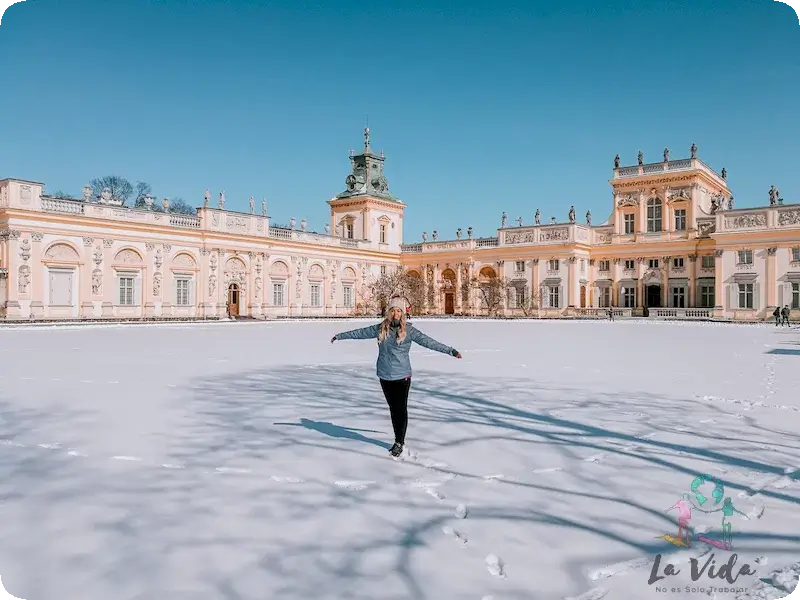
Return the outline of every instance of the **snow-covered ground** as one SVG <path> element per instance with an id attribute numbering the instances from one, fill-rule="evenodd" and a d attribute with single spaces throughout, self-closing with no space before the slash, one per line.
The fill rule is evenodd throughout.
<path id="1" fill-rule="evenodd" d="M 419 329 L 463 352 L 463 361 L 415 347 L 408 444 L 415 455 L 396 462 L 387 455 L 392 430 L 374 370 L 374 341 L 328 342 L 335 332 L 366 325 L 365 321 L 202 324 L 0 330 L 0 577 L 6 590 L 24 600 L 401 600 L 521 599 L 646 600 L 653 598 L 783 598 L 796 586 L 800 563 L 800 330 L 762 326 L 670 323 L 419 321 Z M 712 556 L 717 569 L 733 555 L 698 541 L 681 550 L 661 537 L 677 533 L 675 505 L 700 473 L 718 477 L 739 513 L 731 518 L 735 573 L 747 562 L 756 575 L 741 575 L 733 585 L 704 573 L 692 583 L 689 559 L 700 555 L 699 568 Z M 721 513 L 693 513 L 692 525 L 712 538 L 720 538 Z M 670 562 L 680 574 L 648 584 L 657 554 L 661 576 Z M 711 588 L 747 588 L 747 593 L 706 592 Z M 712 503 L 713 483 L 699 489 Z"/>

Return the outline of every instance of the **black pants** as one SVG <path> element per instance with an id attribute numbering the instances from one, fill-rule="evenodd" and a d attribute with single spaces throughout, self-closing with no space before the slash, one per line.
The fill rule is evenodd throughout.
<path id="1" fill-rule="evenodd" d="M 407 428 L 408 418 L 407 402 L 411 383 L 411 377 L 399 380 L 380 380 L 381 387 L 390 410 L 391 419 L 396 442 L 404 445 Z"/>

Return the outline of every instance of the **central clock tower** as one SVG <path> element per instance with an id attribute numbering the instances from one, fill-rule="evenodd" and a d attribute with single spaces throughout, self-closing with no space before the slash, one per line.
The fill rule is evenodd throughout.
<path id="1" fill-rule="evenodd" d="M 372 151 L 369 128 L 364 129 L 364 150 L 357 155 L 351 152 L 350 161 L 351 171 L 345 179 L 345 190 L 327 202 L 331 207 L 331 225 L 335 236 L 357 240 L 368 240 L 375 249 L 399 253 L 402 240 L 402 216 L 405 205 L 390 193 L 388 181 L 384 174 L 385 157 L 383 153 L 376 154 Z"/>

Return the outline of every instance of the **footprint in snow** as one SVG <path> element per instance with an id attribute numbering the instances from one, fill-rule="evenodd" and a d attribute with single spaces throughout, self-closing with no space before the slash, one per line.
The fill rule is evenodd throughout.
<path id="1" fill-rule="evenodd" d="M 489 554 L 486 558 L 486 563 L 487 569 L 489 573 L 497 577 L 506 578 L 505 565 L 501 558 L 493 554 Z"/>
<path id="2" fill-rule="evenodd" d="M 465 519 L 469 513 L 467 506 L 464 504 L 458 504 L 455 509 L 455 516 L 460 519 Z"/>
<path id="3" fill-rule="evenodd" d="M 448 526 L 446 526 L 441 529 L 445 535 L 452 537 L 457 541 L 461 543 L 461 545 L 467 545 L 468 541 L 467 537 L 452 528 Z"/>

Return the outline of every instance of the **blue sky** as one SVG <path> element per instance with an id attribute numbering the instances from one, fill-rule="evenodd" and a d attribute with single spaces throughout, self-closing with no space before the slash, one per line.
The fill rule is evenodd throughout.
<path id="1" fill-rule="evenodd" d="M 518 2 L 335 2 L 83 1 L 27 0 L 8 9 L 0 27 L 0 176 L 43 181 L 49 190 L 76 194 L 93 177 L 112 174 L 149 182 L 160 197 L 180 197 L 199 206 L 207 187 L 215 200 L 224 188 L 230 209 L 247 210 L 249 196 L 266 197 L 274 224 L 303 218 L 320 231 L 329 214 L 325 201 L 345 188 L 349 149 L 360 149 L 367 112 L 375 150 L 385 149 L 390 190 L 406 203 L 405 238 L 408 243 L 437 228 L 442 239 L 455 238 L 455 228 L 473 226 L 477 235 L 493 235 L 503 211 L 530 224 L 537 208 L 563 222 L 573 203 L 580 217 L 590 208 L 597 224 L 610 214 L 613 156 L 619 152 L 624 164 L 634 164 L 641 148 L 647 162 L 660 160 L 665 145 L 680 159 L 695 141 L 702 159 L 718 171 L 724 166 L 739 207 L 766 203 L 771 183 L 778 186 L 787 202 L 800 202 L 800 99 L 800 25 L 791 7 L 769 0 L 722 1 Z"/>

